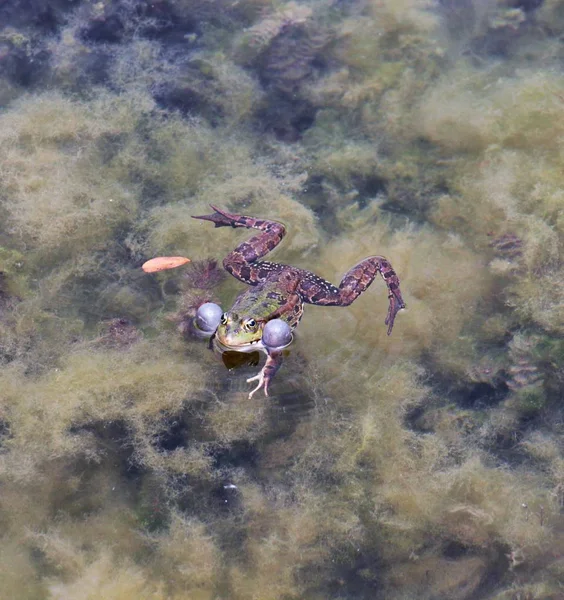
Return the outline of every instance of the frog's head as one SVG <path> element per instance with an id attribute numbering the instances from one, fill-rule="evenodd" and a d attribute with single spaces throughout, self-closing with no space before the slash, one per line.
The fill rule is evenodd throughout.
<path id="1" fill-rule="evenodd" d="M 222 315 L 215 334 L 215 340 L 223 350 L 228 350 L 242 352 L 254 352 L 252 351 L 263 349 L 262 336 L 265 323 L 252 317 L 240 317 L 236 312 L 225 312 Z"/>

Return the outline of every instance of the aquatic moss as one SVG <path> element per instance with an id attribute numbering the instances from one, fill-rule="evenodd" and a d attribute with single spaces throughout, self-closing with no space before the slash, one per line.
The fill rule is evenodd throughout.
<path id="1" fill-rule="evenodd" d="M 234 564 L 229 573 L 231 593 L 234 598 L 268 598 L 272 599 L 304 593 L 300 573 L 306 573 L 311 585 L 322 585 L 326 563 L 330 550 L 355 539 L 355 529 L 359 527 L 357 518 L 352 515 L 344 515 L 322 491 L 318 497 L 300 486 L 292 499 L 283 488 L 273 488 L 266 496 L 254 486 L 244 484 L 242 491 L 245 514 L 251 525 L 252 536 L 247 539 L 243 547 L 247 560 L 256 566 L 250 570 L 243 564 Z M 324 523 L 320 523 L 322 505 L 326 508 L 323 517 Z"/>
<path id="2" fill-rule="evenodd" d="M 523 72 L 520 78 L 504 78 L 491 83 L 481 75 L 478 79 L 464 78 L 464 70 L 433 90 L 421 106 L 424 133 L 446 149 L 474 153 L 473 158 L 457 165 L 453 175 L 450 194 L 438 199 L 432 217 L 437 226 L 457 229 L 465 235 L 474 235 L 475 244 L 484 247 L 489 241 L 486 236 L 495 237 L 513 235 L 521 241 L 522 249 L 519 253 L 491 263 L 491 269 L 496 275 L 513 279 L 507 289 L 509 304 L 515 306 L 522 322 L 534 321 L 548 330 L 560 331 L 562 325 L 558 309 L 560 305 L 561 224 L 559 216 L 561 203 L 557 189 L 561 184 L 561 158 L 558 149 L 562 132 L 550 124 L 561 120 L 562 104 L 559 100 L 561 81 L 547 72 Z M 464 109 L 452 113 L 452 120 L 448 113 L 459 101 Z M 478 103 L 471 98 L 480 93 L 475 86 L 479 82 L 485 92 L 480 94 Z M 467 135 L 457 130 L 458 126 L 471 128 Z M 448 99 L 446 112 L 441 109 L 441 101 Z M 451 136 L 458 146 L 453 147 L 449 141 Z M 444 125 L 444 135 L 439 131 Z"/>
<path id="3" fill-rule="evenodd" d="M 34 577 L 35 568 L 26 550 L 23 549 L 19 540 L 15 540 L 11 543 L 3 537 L 0 552 L 0 560 L 4 566 L 0 575 L 0 582 L 4 593 L 9 597 L 18 597 L 24 589 L 28 597 L 35 599 L 44 597 L 45 592 L 44 585 Z"/>
<path id="4" fill-rule="evenodd" d="M 562 457 L 558 441 L 560 370 L 562 228 L 561 77 L 548 64 L 557 56 L 558 7 L 548 0 L 536 11 L 467 4 L 468 28 L 458 43 L 442 38 L 441 19 L 454 6 L 423 1 L 289 5 L 323 18 L 324 36 L 277 19 L 288 7 L 261 0 L 230 3 L 193 0 L 155 4 L 119 2 L 78 6 L 63 25 L 56 6 L 45 77 L 76 97 L 40 90 L 11 102 L 0 115 L 2 244 L 8 254 L 0 329 L 3 370 L 0 375 L 1 585 L 12 597 L 283 598 L 454 598 L 556 595 L 562 575 Z M 269 398 L 245 399 L 255 367 L 228 371 L 198 340 L 182 339 L 163 313 L 187 308 L 177 291 L 191 292 L 180 272 L 145 277 L 138 269 L 145 258 L 168 252 L 217 261 L 252 232 L 218 229 L 189 217 L 210 212 L 210 203 L 238 212 L 284 221 L 289 234 L 272 258 L 311 269 L 336 283 L 351 266 L 370 254 L 386 254 L 399 274 L 408 308 L 399 315 L 391 337 L 385 336 L 386 288 L 380 279 L 349 308 L 309 307 Z M 126 318 L 136 330 L 127 344 L 109 343 L 103 320 Z M 230 279 L 211 290 L 227 306 L 244 285 Z M 288 139 L 272 126 L 272 114 L 300 116 Z M 287 83 L 297 94 L 277 113 Z M 283 61 L 281 49 L 301 50 L 296 60 Z M 7 99 L 21 94 L 20 83 L 5 86 Z M 22 272 L 12 260 L 18 251 L 24 259 Z M 508 54 L 503 60 L 488 53 L 497 47 Z M 274 78 L 263 77 L 266 65 L 275 65 Z M 530 27 L 534 14 L 545 29 Z"/>
<path id="5" fill-rule="evenodd" d="M 559 99 L 561 80 L 549 77 L 548 73 L 524 73 L 521 79 L 498 80 L 493 84 L 483 77 L 478 80 L 485 94 L 480 94 L 479 101 L 467 95 L 475 82 L 467 79 L 463 70 L 447 80 L 430 93 L 421 106 L 422 132 L 447 149 L 452 149 L 483 153 L 475 160 L 466 161 L 453 180 L 452 186 L 467 202 L 453 198 L 463 223 L 482 231 L 488 228 L 496 232 L 503 227 L 501 220 L 510 221 L 518 226 L 524 215 L 535 214 L 558 227 L 557 207 L 559 202 L 554 183 L 561 180 L 559 165 L 561 160 L 558 150 L 561 132 L 551 124 L 558 121 L 564 107 Z M 466 134 L 457 130 L 458 127 L 473 129 Z M 451 145 L 449 135 L 459 145 L 455 148 Z M 451 226 L 461 225 L 451 221 Z M 444 110 L 441 103 L 446 99 Z M 439 132 L 444 126 L 444 135 Z"/>
<path id="6" fill-rule="evenodd" d="M 190 217 L 194 215 L 210 214 L 211 210 L 209 204 L 216 204 L 228 210 L 250 214 L 261 214 L 267 218 L 273 204 L 277 206 L 276 214 L 271 217 L 283 222 L 287 227 L 287 234 L 278 252 L 283 252 L 288 256 L 303 254 L 315 246 L 319 238 L 313 214 L 284 192 L 285 181 L 274 178 L 259 165 L 255 165 L 250 162 L 242 161 L 232 167 L 240 166 L 242 172 L 238 174 L 225 174 L 216 180 L 212 180 L 202 187 L 196 201 L 190 204 L 169 205 L 155 209 L 149 214 L 146 225 L 148 244 L 147 254 L 162 254 L 175 251 L 195 259 L 212 257 L 220 259 L 242 241 L 243 236 L 250 237 L 252 232 L 230 234 L 228 229 L 216 230 Z M 223 198 L 223 203 L 217 202 L 217 198 Z"/>
<path id="7" fill-rule="evenodd" d="M 398 315 L 392 335 L 388 337 L 383 323 L 387 309 L 386 291 L 381 280 L 377 278 L 371 288 L 348 308 L 329 308 L 306 307 L 307 317 L 300 329 L 304 336 L 304 351 L 312 357 L 326 355 L 320 348 L 332 348 L 339 354 L 347 348 L 347 354 L 375 355 L 371 362 L 378 363 L 382 353 L 392 356 L 412 356 L 420 352 L 431 352 L 447 368 L 461 369 L 457 362 L 465 363 L 467 350 L 460 343 L 460 336 L 473 312 L 468 308 L 476 304 L 488 291 L 490 280 L 487 273 L 481 268 L 479 257 L 466 248 L 462 240 L 454 236 L 440 236 L 430 230 L 409 229 L 396 232 L 391 238 L 383 222 L 366 226 L 357 232 L 355 239 L 338 239 L 324 248 L 320 266 L 313 269 L 337 284 L 347 270 L 367 256 L 380 253 L 390 259 L 402 283 L 402 290 L 408 309 Z M 318 333 L 308 335 L 310 328 L 314 328 Z"/>
<path id="8" fill-rule="evenodd" d="M 483 150 L 489 145 L 498 144 L 506 148 L 536 150 L 557 148 L 562 131 L 559 126 L 553 127 L 564 109 L 560 96 L 562 92 L 562 80 L 546 71 L 522 71 L 519 78 L 505 77 L 495 77 L 495 72 L 476 73 L 463 67 L 442 78 L 437 86 L 427 92 L 421 105 L 419 126 L 425 135 L 451 149 L 472 151 Z"/>
<path id="9" fill-rule="evenodd" d="M 34 296 L 21 301 L 8 302 L 3 308 L 3 314 L 0 320 L 0 350 L 1 362 L 5 364 L 14 362 L 17 368 L 25 368 L 29 374 L 42 372 L 46 369 L 54 367 L 62 353 L 66 353 L 69 344 L 78 339 L 82 334 L 84 326 L 83 321 L 71 317 L 63 318 L 49 311 L 44 310 L 38 298 Z"/>
<path id="10" fill-rule="evenodd" d="M 203 383 L 195 364 L 183 362 L 180 356 L 165 352 L 160 359 L 156 358 L 156 341 L 138 343 L 127 352 L 94 350 L 79 346 L 58 368 L 52 369 L 36 381 L 27 381 L 16 365 L 2 374 L 3 387 L 2 414 L 12 433 L 5 443 L 12 451 L 3 457 L 3 473 L 19 479 L 28 479 L 43 461 L 82 454 L 94 458 L 101 448 L 96 449 L 95 439 L 87 434 L 86 428 L 97 423 L 126 421 L 132 430 L 146 436 L 156 427 L 154 420 L 179 412 L 187 396 L 187 382 L 190 378 L 198 387 Z M 24 446 L 27 450 L 21 455 L 16 449 Z"/>
<path id="11" fill-rule="evenodd" d="M 110 136 L 131 134 L 142 115 L 153 107 L 150 100 L 141 98 L 130 99 L 113 97 L 102 93 L 97 100 L 88 105 L 53 92 L 35 97 L 25 97 L 1 115 L 2 167 L 2 189 L 3 205 L 9 216 L 8 226 L 14 236 L 18 237 L 31 249 L 41 247 L 42 259 L 54 252 L 74 254 L 101 246 L 117 228 L 130 221 L 136 214 L 138 200 L 134 190 L 113 178 L 108 178 L 100 151 L 100 144 Z"/>
<path id="12" fill-rule="evenodd" d="M 78 600 L 92 600 L 96 598 L 103 597 L 113 600 L 135 597 L 145 600 L 159 600 L 166 597 L 162 590 L 162 585 L 151 583 L 141 569 L 127 560 L 120 561 L 121 564 L 116 563 L 115 558 L 111 552 L 107 551 L 87 566 L 83 573 L 73 581 L 66 583 L 60 582 L 49 585 L 49 597 L 56 599 L 61 599 L 72 597 Z"/>
<path id="13" fill-rule="evenodd" d="M 545 0 L 539 8 L 536 15 L 540 24 L 553 35 L 557 35 L 564 29 L 564 10 L 561 4 L 556 0 Z"/>
<path id="14" fill-rule="evenodd" d="M 162 566 L 155 565 L 157 577 L 161 569 L 167 573 L 168 577 L 166 584 L 171 591 L 180 590 L 199 600 L 213 597 L 215 585 L 214 581 L 220 569 L 220 555 L 215 541 L 208 531 L 206 525 L 194 519 L 187 518 L 179 513 L 172 513 L 171 522 L 165 534 L 153 536 L 150 541 L 155 545 L 158 556 L 158 561 L 162 561 Z"/>
<path id="15" fill-rule="evenodd" d="M 438 68 L 443 58 L 443 50 L 437 36 L 439 21 L 426 1 L 401 3 L 402 9 L 390 2 L 368 2 L 360 9 L 348 11 L 334 26 L 333 39 L 327 51 L 337 66 L 321 73 L 306 88 L 308 98 L 317 108 L 315 123 L 304 133 L 304 142 L 311 155 L 310 172 L 312 183 L 326 185 L 326 179 L 348 198 L 352 195 L 361 206 L 369 204 L 378 193 L 380 202 L 386 201 L 393 210 L 415 214 L 427 210 L 434 189 L 441 186 L 442 177 L 439 166 L 429 158 L 429 148 L 417 148 L 413 141 L 413 125 L 411 117 L 426 89 L 432 85 L 439 72 Z M 326 209 L 337 210 L 340 206 L 339 199 L 326 192 L 319 201 Z"/>
<path id="16" fill-rule="evenodd" d="M 19 299 L 24 297 L 29 294 L 29 284 L 27 280 L 26 265 L 24 255 L 16 250 L 7 248 L 0 247 L 0 293 L 10 297 L 14 296 Z"/>
<path id="17" fill-rule="evenodd" d="M 211 430 L 214 439 L 221 444 L 230 444 L 238 440 L 254 441 L 260 435 L 266 433 L 265 404 L 264 400 L 249 400 L 248 394 L 251 387 L 246 387 L 238 393 L 228 396 L 229 402 L 218 402 L 207 415 L 208 426 Z"/>

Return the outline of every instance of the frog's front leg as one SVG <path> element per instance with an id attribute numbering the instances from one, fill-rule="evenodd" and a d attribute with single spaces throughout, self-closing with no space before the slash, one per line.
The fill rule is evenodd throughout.
<path id="1" fill-rule="evenodd" d="M 193 218 L 210 221 L 214 223 L 216 227 L 230 226 L 236 228 L 250 228 L 262 231 L 248 240 L 240 244 L 223 259 L 223 266 L 228 272 L 238 279 L 250 285 L 255 285 L 268 277 L 271 273 L 279 271 L 282 267 L 276 264 L 265 261 L 259 263 L 258 260 L 276 247 L 284 237 L 286 232 L 283 224 L 275 221 L 228 213 L 212 205 L 211 208 L 215 211 L 212 215 L 193 216 Z"/>
<path id="2" fill-rule="evenodd" d="M 269 351 L 267 357 L 266 363 L 258 375 L 247 379 L 248 382 L 258 381 L 258 385 L 249 393 L 249 399 L 251 399 L 255 392 L 259 391 L 262 387 L 264 390 L 265 396 L 268 396 L 268 391 L 270 383 L 274 376 L 281 366 L 283 361 L 282 351 Z"/>
<path id="3" fill-rule="evenodd" d="M 381 256 L 373 256 L 365 259 L 353 267 L 344 275 L 338 288 L 329 282 L 308 271 L 303 275 L 297 290 L 300 294 L 304 302 L 316 305 L 331 306 L 348 306 L 363 292 L 370 286 L 376 276 L 379 272 L 386 283 L 388 290 L 389 306 L 385 323 L 388 327 L 387 334 L 391 334 L 395 318 L 398 312 L 406 306 L 401 293 L 399 279 L 388 260 Z"/>

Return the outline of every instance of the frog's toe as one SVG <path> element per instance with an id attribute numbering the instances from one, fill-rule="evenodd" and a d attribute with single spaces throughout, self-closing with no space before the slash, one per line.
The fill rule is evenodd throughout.
<path id="1" fill-rule="evenodd" d="M 217 208 L 212 205 L 211 207 L 215 212 L 210 215 L 192 216 L 192 218 L 203 220 L 207 220 L 214 223 L 215 227 L 229 226 L 233 226 L 234 221 L 233 216 L 228 213 Z"/>
<path id="2" fill-rule="evenodd" d="M 267 389 L 268 383 L 265 379 L 264 374 L 262 369 L 259 374 L 253 377 L 247 379 L 247 384 L 254 381 L 258 381 L 258 385 L 249 393 L 249 399 L 251 399 L 254 394 L 262 388 L 264 387 L 265 396 L 268 396 L 268 391 Z"/>

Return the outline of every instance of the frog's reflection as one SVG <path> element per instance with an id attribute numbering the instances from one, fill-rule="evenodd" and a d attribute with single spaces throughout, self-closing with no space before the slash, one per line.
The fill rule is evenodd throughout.
<path id="1" fill-rule="evenodd" d="M 234 351 L 225 351 L 220 353 L 223 363 L 227 369 L 232 369 L 247 366 L 251 366 L 253 367 L 258 365 L 260 361 L 260 356 L 258 351 L 249 353 L 245 353 Z"/>

